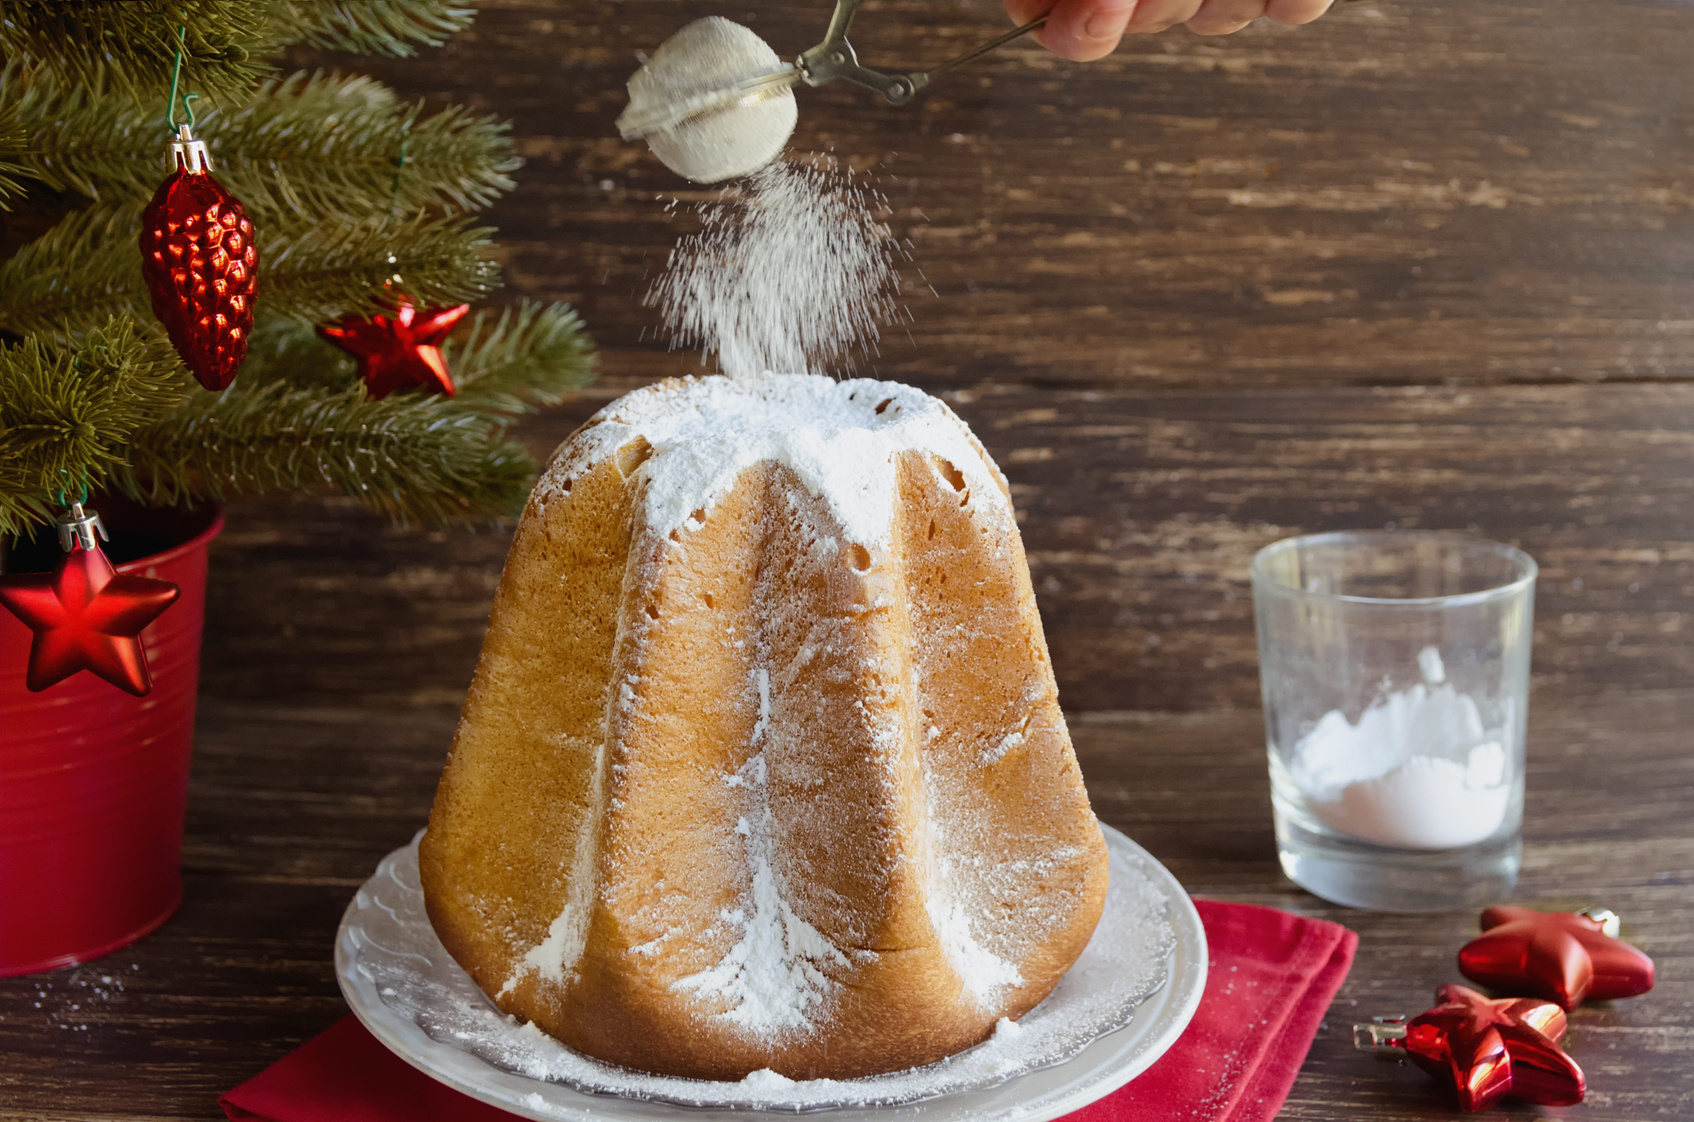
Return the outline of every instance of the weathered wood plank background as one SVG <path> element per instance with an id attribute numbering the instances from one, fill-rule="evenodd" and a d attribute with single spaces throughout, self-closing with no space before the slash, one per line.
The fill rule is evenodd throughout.
<path id="1" fill-rule="evenodd" d="M 1423 1009 L 1475 916 L 1391 917 L 1336 909 L 1296 890 L 1277 873 L 1269 819 L 1246 569 L 1253 550 L 1287 533 L 1349 526 L 1468 528 L 1521 545 L 1540 560 L 1525 873 L 1515 899 L 1541 907 L 1609 904 L 1661 968 L 1654 994 L 1576 1013 L 1570 1042 L 1593 1088 L 1573 1117 L 1638 1122 L 1694 1118 L 1694 677 L 1694 19 L 1694 4 L 1658 0 L 1366 0 L 1303 30 L 1263 26 L 1217 41 L 1172 31 L 1089 67 L 1059 63 L 1026 44 L 968 70 L 910 110 L 887 110 L 846 88 L 803 91 L 798 146 L 831 150 L 879 179 L 914 257 L 906 288 L 910 322 L 857 366 L 947 395 L 1011 477 L 1064 701 L 1097 810 L 1163 859 L 1193 892 L 1339 919 L 1362 934 L 1359 957 L 1283 1112 L 1291 1120 L 1448 1118 L 1444 1098 L 1417 1072 L 1370 1063 L 1347 1040 L 1354 1018 Z M 478 645 L 509 535 L 395 531 L 332 499 L 238 505 L 215 552 L 183 912 L 152 938 L 77 971 L 0 982 L 0 1121 L 218 1118 L 215 1097 L 341 1016 L 329 944 L 347 894 L 422 822 Z M 657 343 L 640 298 L 691 215 L 664 200 L 699 198 L 611 128 L 635 54 L 702 13 L 746 19 L 786 55 L 817 39 L 828 5 L 745 0 L 732 10 L 693 0 L 490 4 L 473 30 L 421 61 L 321 60 L 375 72 L 409 95 L 470 103 L 511 117 L 528 167 L 498 210 L 510 295 L 570 300 L 582 308 L 604 351 L 602 386 L 525 430 L 543 450 L 622 389 L 699 366 Z M 868 8 L 855 39 L 870 64 L 923 65 L 1000 28 L 993 0 L 893 0 Z"/>

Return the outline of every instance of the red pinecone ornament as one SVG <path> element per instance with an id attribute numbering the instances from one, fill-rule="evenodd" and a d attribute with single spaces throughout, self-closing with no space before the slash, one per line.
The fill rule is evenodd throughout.
<path id="1" fill-rule="evenodd" d="M 247 353 L 254 318 L 258 257 L 251 224 L 241 204 L 211 176 L 203 143 L 190 137 L 186 124 L 171 149 L 178 169 L 163 182 L 143 214 L 141 244 L 144 277 L 151 296 L 154 313 L 166 329 L 174 347 L 200 383 L 211 391 L 228 387 Z"/>

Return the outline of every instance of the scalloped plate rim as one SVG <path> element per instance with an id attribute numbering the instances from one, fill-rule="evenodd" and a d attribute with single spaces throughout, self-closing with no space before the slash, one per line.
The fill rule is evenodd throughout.
<path id="1" fill-rule="evenodd" d="M 382 1001 L 374 982 L 357 970 L 349 929 L 360 909 L 360 899 L 391 864 L 415 854 L 418 838 L 386 855 L 345 909 L 337 932 L 334 957 L 338 982 L 352 1012 L 381 1043 L 414 1068 L 472 1098 L 536 1122 L 646 1122 L 657 1119 L 740 1119 L 766 1114 L 798 1115 L 849 1122 L 922 1117 L 926 1122 L 1049 1122 L 1110 1094 L 1146 1070 L 1176 1042 L 1197 1009 L 1207 975 L 1208 950 L 1199 915 L 1186 891 L 1157 859 L 1113 827 L 1099 823 L 1109 848 L 1136 861 L 1167 894 L 1176 939 L 1163 985 L 1141 1003 L 1129 1023 L 1098 1036 L 1071 1055 L 990 1086 L 949 1091 L 897 1104 L 810 1107 L 697 1105 L 580 1089 L 565 1083 L 537 1079 L 501 1069 L 478 1056 L 435 1039 Z M 1048 1087 L 1055 1073 L 1070 1074 L 1069 1083 Z M 1005 1099 L 992 1104 L 969 1101 L 987 1096 Z"/>

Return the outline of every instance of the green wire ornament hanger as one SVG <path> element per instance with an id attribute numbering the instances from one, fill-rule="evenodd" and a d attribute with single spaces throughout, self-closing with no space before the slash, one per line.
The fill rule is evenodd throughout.
<path id="1" fill-rule="evenodd" d="M 209 154 L 203 142 L 194 137 L 196 121 L 192 103 L 200 98 L 198 94 L 185 94 L 180 100 L 187 122 L 178 126 L 176 116 L 181 69 L 185 48 L 186 24 L 178 26 L 178 44 L 173 65 L 171 84 L 167 106 L 167 123 L 172 136 L 170 149 L 174 164 L 189 173 L 210 172 L 212 165 Z"/>
<path id="2" fill-rule="evenodd" d="M 75 544 L 87 552 L 97 548 L 98 539 L 111 540 L 99 514 L 83 509 L 90 498 L 86 472 L 80 478 L 80 497 L 74 501 L 70 500 L 67 487 L 60 487 L 58 491 L 59 505 L 68 511 L 57 519 L 56 526 L 61 549 L 69 553 Z M 61 465 L 59 470 L 67 483 L 71 480 L 71 470 Z"/>

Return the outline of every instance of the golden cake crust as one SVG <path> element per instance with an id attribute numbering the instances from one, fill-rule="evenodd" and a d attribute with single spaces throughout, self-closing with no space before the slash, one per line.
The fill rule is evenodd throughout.
<path id="1" fill-rule="evenodd" d="M 962 424 L 934 398 L 884 383 L 774 385 L 772 394 L 809 393 L 895 435 L 880 442 L 842 437 L 878 465 L 888 510 L 837 493 L 853 465 L 763 454 L 753 445 L 680 521 L 669 516 L 680 437 L 673 417 L 644 418 L 642 393 L 686 410 L 699 392 L 743 392 L 710 379 L 655 386 L 612 405 L 564 444 L 525 511 L 497 595 L 487 638 L 419 855 L 427 908 L 444 946 L 504 1011 L 532 1021 L 578 1051 L 639 1070 L 725 1080 L 765 1067 L 792 1078 L 847 1078 L 928 1063 L 985 1039 L 1000 1016 L 1017 1018 L 1047 995 L 1089 941 L 1103 905 L 1107 861 L 1059 708 L 1024 555 L 1002 478 Z M 913 443 L 905 429 L 942 435 Z"/>

